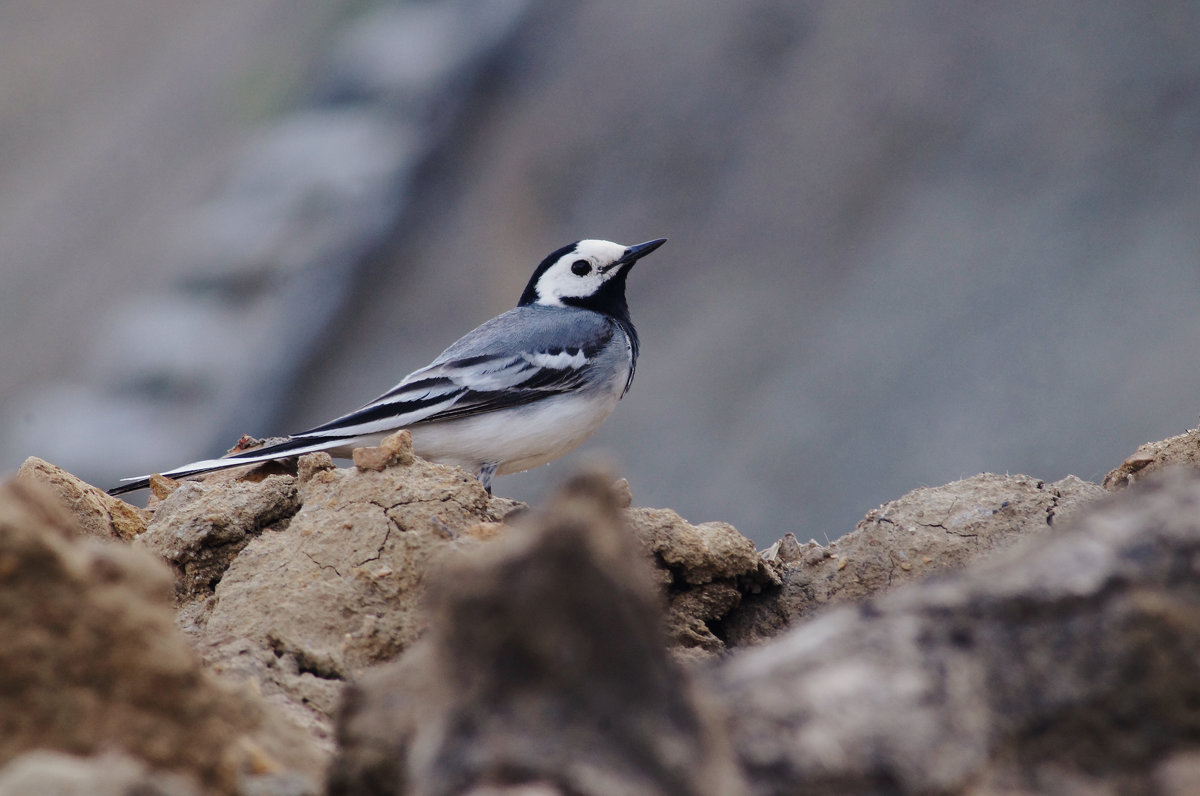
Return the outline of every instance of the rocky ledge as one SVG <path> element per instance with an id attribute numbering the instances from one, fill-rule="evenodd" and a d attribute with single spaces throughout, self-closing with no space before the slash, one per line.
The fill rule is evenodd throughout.
<path id="1" fill-rule="evenodd" d="M 414 458 L 406 433 L 355 454 L 355 466 L 339 469 L 323 453 L 302 457 L 292 470 L 259 468 L 179 484 L 156 478 L 150 507 L 137 509 L 40 460 L 30 459 L 0 491 L 0 794 L 24 793 L 200 794 L 683 793 L 1200 793 L 1200 494 L 1195 437 L 1193 432 L 1137 452 L 1100 486 L 1069 477 L 1050 484 L 1027 476 L 980 475 L 940 487 L 919 489 L 870 512 L 852 532 L 825 546 L 789 534 L 763 552 L 725 522 L 692 524 L 668 509 L 633 508 L 629 484 L 598 473 L 576 475 L 542 508 L 489 496 L 469 474 Z"/>

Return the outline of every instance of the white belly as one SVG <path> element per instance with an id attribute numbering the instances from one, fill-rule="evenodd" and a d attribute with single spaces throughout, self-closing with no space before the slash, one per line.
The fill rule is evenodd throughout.
<path id="1" fill-rule="evenodd" d="M 619 392 L 599 391 L 589 395 L 572 394 L 545 399 L 522 407 L 455 420 L 414 425 L 411 429 L 415 454 L 434 462 L 457 465 L 476 473 L 486 463 L 498 463 L 497 474 L 520 472 L 549 462 L 571 451 L 593 434 L 612 412 L 620 396 Z"/>

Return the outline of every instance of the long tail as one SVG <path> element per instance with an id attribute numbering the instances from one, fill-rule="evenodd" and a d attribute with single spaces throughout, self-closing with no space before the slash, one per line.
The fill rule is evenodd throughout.
<path id="1" fill-rule="evenodd" d="M 355 445 L 361 438 L 351 437 L 330 437 L 299 436 L 287 438 L 276 443 L 214 459 L 197 461 L 162 472 L 163 477 L 179 478 L 251 464 L 297 456 L 308 453 Z M 149 487 L 150 475 L 121 479 L 123 484 L 108 490 L 108 494 L 116 496 Z"/>

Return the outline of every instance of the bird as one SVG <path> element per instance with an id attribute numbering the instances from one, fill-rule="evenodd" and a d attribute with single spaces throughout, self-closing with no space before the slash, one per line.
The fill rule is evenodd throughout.
<path id="1" fill-rule="evenodd" d="M 218 470 L 324 451 L 347 458 L 354 448 L 376 445 L 386 436 L 403 428 L 411 431 L 414 454 L 435 463 L 457 465 L 474 474 L 490 495 L 493 476 L 524 471 L 548 463 L 575 449 L 600 427 L 634 382 L 640 339 L 632 322 L 625 293 L 627 276 L 635 263 L 667 242 L 661 238 L 630 246 L 594 239 L 579 240 L 550 253 L 536 267 L 515 307 L 487 321 L 449 346 L 435 359 L 359 409 L 325 423 L 254 448 L 165 470 L 161 475 L 179 479 Z M 150 475 L 122 479 L 108 494 L 118 495 L 149 487 Z"/>

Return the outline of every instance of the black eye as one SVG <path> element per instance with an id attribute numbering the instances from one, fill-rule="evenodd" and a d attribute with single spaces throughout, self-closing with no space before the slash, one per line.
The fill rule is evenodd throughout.
<path id="1" fill-rule="evenodd" d="M 578 260 L 572 263 L 571 268 L 572 273 L 578 276 L 584 276 L 590 273 L 592 268 L 591 264 L 585 260 Z"/>

